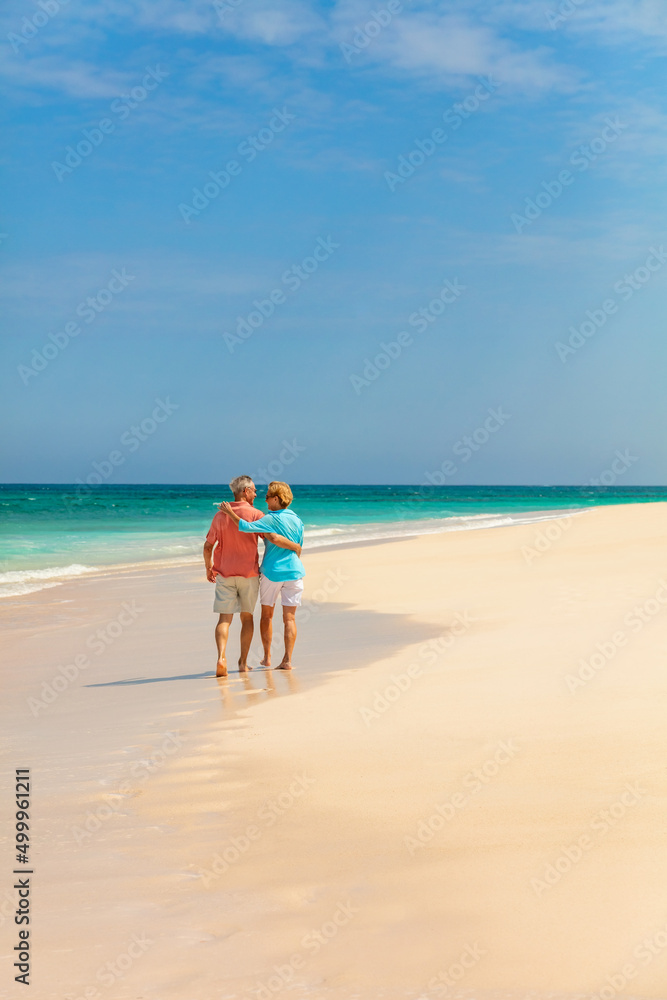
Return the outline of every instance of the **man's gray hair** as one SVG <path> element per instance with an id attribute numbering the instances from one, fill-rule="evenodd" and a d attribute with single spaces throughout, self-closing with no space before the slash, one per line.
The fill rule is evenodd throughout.
<path id="1" fill-rule="evenodd" d="M 242 475 L 233 479 L 229 485 L 231 490 L 235 497 L 236 497 L 243 493 L 248 487 L 252 487 L 254 483 L 251 477 L 246 475 Z"/>

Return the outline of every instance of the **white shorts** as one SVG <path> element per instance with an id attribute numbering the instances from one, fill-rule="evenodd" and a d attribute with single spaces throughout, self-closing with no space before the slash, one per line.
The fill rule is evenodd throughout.
<path id="1" fill-rule="evenodd" d="M 274 607 L 280 595 L 283 606 L 292 607 L 300 606 L 304 587 L 304 579 L 284 581 L 272 581 L 262 575 L 260 579 L 260 603 L 265 606 Z"/>

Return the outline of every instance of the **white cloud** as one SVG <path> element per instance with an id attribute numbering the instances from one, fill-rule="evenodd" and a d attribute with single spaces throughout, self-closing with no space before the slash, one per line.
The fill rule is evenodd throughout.
<path id="1" fill-rule="evenodd" d="M 346 0 L 338 4 L 332 16 L 332 31 L 339 44 L 356 45 L 359 51 L 347 56 L 352 66 L 374 64 L 402 77 L 416 77 L 431 87 L 447 84 L 461 85 L 469 78 L 494 74 L 507 86 L 531 94 L 552 90 L 572 90 L 579 75 L 576 70 L 557 63 L 550 49 L 543 47 L 523 47 L 517 42 L 503 36 L 482 10 L 471 9 L 470 4 L 444 3 L 427 4 L 423 10 L 405 8 L 371 38 L 364 37 L 364 25 L 368 22 L 373 9 L 358 0 Z"/>
<path id="2" fill-rule="evenodd" d="M 136 24 L 149 27 L 161 33 L 171 33 L 191 35 L 203 34 L 209 31 L 215 20 L 215 13 L 212 3 L 207 0 L 151 0 L 126 0 L 125 4 L 116 2 L 114 12 L 119 19 L 118 26 Z M 103 17 L 110 8 L 103 7 L 98 16 Z"/>
<path id="3" fill-rule="evenodd" d="M 625 96 L 615 97 L 610 95 L 606 107 L 590 118 L 572 115 L 566 130 L 567 155 L 582 146 L 587 146 L 604 132 L 606 123 L 610 120 L 624 126 L 619 135 L 593 163 L 591 168 L 596 174 L 635 184 L 639 182 L 659 182 L 664 174 L 664 161 L 667 154 L 667 115 L 658 107 L 641 100 Z"/>
<path id="4" fill-rule="evenodd" d="M 585 32 L 598 40 L 626 45 L 642 40 L 667 41 L 667 24 L 664 0 L 607 0 L 603 3 L 598 0 L 585 0 L 575 13 L 563 23 L 563 27 L 574 31 Z M 558 2 L 553 6 L 558 11 Z"/>
<path id="5" fill-rule="evenodd" d="M 316 5 L 298 0 L 281 0 L 280 6 L 270 0 L 242 0 L 238 7 L 225 11 L 224 6 L 225 0 L 218 0 L 223 8 L 218 21 L 224 30 L 242 39 L 272 46 L 290 46 L 310 35 L 320 34 L 326 30 L 324 21 L 315 9 Z"/>
<path id="6" fill-rule="evenodd" d="M 575 81 L 574 71 L 556 65 L 547 49 L 522 50 L 515 44 L 500 37 L 491 27 L 473 23 L 459 16 L 441 16 L 420 15 L 404 18 L 397 22 L 395 37 L 387 46 L 389 59 L 396 67 L 421 74 L 437 74 L 446 79 L 489 74 L 497 76 L 503 84 L 517 87 L 527 91 L 571 88 Z"/>
<path id="7" fill-rule="evenodd" d="M 27 90 L 45 90 L 62 93 L 75 98 L 93 99 L 117 97 L 124 88 L 135 82 L 129 74 L 110 68 L 101 68 L 86 61 L 73 59 L 64 60 L 60 55 L 37 56 L 30 58 L 20 56 L 5 59 L 0 65 L 0 75 L 10 79 L 15 87 Z"/>
<path id="8" fill-rule="evenodd" d="M 303 69 L 331 65 L 346 68 L 340 52 L 340 42 L 348 40 L 358 24 L 363 24 L 373 7 L 359 0 L 345 0 L 328 11 L 313 0 L 244 0 L 234 6 L 222 7 L 228 0 L 217 0 L 218 11 L 210 0 L 108 0 L 107 4 L 92 3 L 57 16 L 21 49 L 20 59 L 9 61 L 5 71 L 19 87 L 51 89 L 75 96 L 113 96 L 107 79 L 122 76 L 117 70 L 93 68 L 80 58 L 73 63 L 68 54 L 80 52 L 83 45 L 93 53 L 105 36 L 141 31 L 148 27 L 155 34 L 206 40 L 209 58 L 223 57 L 226 36 L 264 48 L 264 61 L 272 50 L 286 50 L 294 66 Z M 393 76 L 418 78 L 429 86 L 461 82 L 467 77 L 495 73 L 508 85 L 530 92 L 568 88 L 573 83 L 573 71 L 557 64 L 551 52 L 544 48 L 523 48 L 517 43 L 501 36 L 497 26 L 487 22 L 484 12 L 461 11 L 438 13 L 438 4 L 425 10 L 403 9 L 363 52 L 360 64 L 369 63 Z M 7 26 L 17 26 L 18 10 L 13 8 L 2 18 Z M 253 72 L 251 64 L 237 61 L 236 67 L 242 76 Z M 247 54 L 227 53 L 230 60 L 243 60 Z"/>
<path id="9" fill-rule="evenodd" d="M 379 7 L 370 0 L 341 0 L 332 7 L 310 0 L 237 0 L 220 16 L 211 0 L 93 0 L 81 6 L 64 8 L 13 58 L 7 58 L 0 71 L 12 82 L 15 93 L 63 95 L 77 99 L 113 98 L 134 82 L 135 72 L 126 68 L 140 50 L 148 63 L 156 41 L 161 45 L 160 58 L 175 68 L 186 63 L 178 99 L 187 104 L 207 101 L 204 91 L 222 83 L 277 103 L 296 91 L 309 94 L 317 104 L 314 74 L 332 67 L 342 73 L 371 72 L 375 77 L 430 90 L 470 86 L 480 76 L 492 76 L 502 83 L 504 97 L 540 97 L 552 92 L 572 93 L 595 89 L 595 81 L 582 82 L 586 73 L 559 61 L 555 49 L 562 34 L 548 29 L 544 13 L 564 3 L 558 0 L 404 0 L 403 8 L 348 65 L 340 52 L 340 42 L 351 42 L 355 30 Z M 609 41 L 667 40 L 667 26 L 660 0 L 583 0 L 562 29 Z M 122 65 L 112 65 L 106 53 L 95 62 L 102 41 L 136 34 L 140 48 L 127 49 Z M 12 1 L 1 20 L 7 28 L 17 28 L 24 8 Z M 143 37 L 148 27 L 153 40 Z M 218 8 L 229 0 L 217 0 Z"/>
<path id="10" fill-rule="evenodd" d="M 259 94 L 270 101 L 279 100 L 284 92 L 284 83 L 262 58 L 256 55 L 240 54 L 212 54 L 202 58 L 193 53 L 191 57 L 192 68 L 188 75 L 188 89 L 199 95 L 204 88 L 227 86 L 239 89 L 248 94 Z"/>
<path id="11" fill-rule="evenodd" d="M 318 173 L 354 173 L 365 172 L 379 177 L 382 167 L 382 161 L 380 157 L 375 158 L 356 149 L 345 149 L 331 146 L 315 152 L 308 144 L 292 144 L 286 155 L 286 161 L 296 169 Z"/>
<path id="12" fill-rule="evenodd" d="M 562 32 L 589 36 L 590 41 L 596 44 L 634 45 L 640 42 L 664 41 L 667 37 L 667 24 L 664 0 L 538 0 L 477 0 L 474 8 L 476 15 L 491 23 L 511 25 L 522 30 L 543 32 L 555 42 L 557 35 Z"/>
<path id="13" fill-rule="evenodd" d="M 6 301 L 7 312 L 33 323 L 43 323 L 46 315 L 53 330 L 66 321 L 78 303 L 107 285 L 113 269 L 125 270 L 135 278 L 127 285 L 132 294 L 118 297 L 117 309 L 135 312 L 149 312 L 163 309 L 169 311 L 176 300 L 185 304 L 194 295 L 200 298 L 247 296 L 263 290 L 270 275 L 270 265 L 263 261 L 255 273 L 241 267 L 231 270 L 227 262 L 221 263 L 206 257 L 199 258 L 180 254 L 121 252 L 113 253 L 68 254 L 34 260 L 30 262 L 16 261 L 5 266 L 0 281 L 0 293 Z"/>
<path id="14" fill-rule="evenodd" d="M 468 188 L 476 193 L 487 193 L 489 189 L 488 183 L 485 179 L 482 174 L 471 169 L 467 169 L 452 167 L 445 167 L 438 170 L 439 175 L 447 184 L 454 185 L 460 185 Z"/>
<path id="15" fill-rule="evenodd" d="M 621 212 L 596 219 L 548 216 L 546 211 L 535 225 L 535 230 L 526 230 L 520 234 L 513 233 L 508 219 L 508 233 L 488 232 L 466 232 L 448 233 L 448 245 L 457 247 L 451 256 L 446 252 L 442 258 L 462 266 L 483 265 L 536 267 L 541 269 L 582 267 L 592 276 L 601 275 L 613 278 L 620 269 L 635 267 L 645 259 L 650 247 L 660 245 L 661 237 L 657 232 L 648 213 L 640 220 Z"/>

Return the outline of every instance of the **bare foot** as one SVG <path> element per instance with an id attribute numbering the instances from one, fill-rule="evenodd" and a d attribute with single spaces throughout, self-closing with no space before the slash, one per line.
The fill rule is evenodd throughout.
<path id="1" fill-rule="evenodd" d="M 293 669 L 291 662 L 283 660 L 278 666 L 276 669 L 290 670 Z"/>
<path id="2" fill-rule="evenodd" d="M 267 667 L 271 667 L 271 660 L 270 655 L 265 655 L 265 656 L 260 662 L 260 666 Z"/>
<path id="3" fill-rule="evenodd" d="M 216 667 L 216 677 L 227 677 L 227 667 L 226 660 L 224 659 L 218 661 Z"/>
<path id="4" fill-rule="evenodd" d="M 239 672 L 245 672 L 249 670 L 252 670 L 252 666 L 251 666 L 246 662 L 242 662 L 239 659 L 238 664 Z"/>

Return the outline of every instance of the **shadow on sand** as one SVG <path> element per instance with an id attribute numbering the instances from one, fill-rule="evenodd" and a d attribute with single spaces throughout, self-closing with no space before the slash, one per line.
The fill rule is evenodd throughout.
<path id="1" fill-rule="evenodd" d="M 297 692 L 320 682 L 333 673 L 361 668 L 373 662 L 387 658 L 409 647 L 448 635 L 448 630 L 414 620 L 410 615 L 353 610 L 351 605 L 331 602 L 306 609 L 297 618 L 299 633 L 295 654 L 296 671 L 280 671 L 259 667 L 259 659 L 262 654 L 259 646 L 257 627 L 249 661 L 253 671 L 241 673 L 232 667 L 227 678 L 216 678 L 214 669 L 192 673 L 158 676 L 144 676 L 86 685 L 91 688 L 123 687 L 177 681 L 216 680 L 226 702 L 225 692 L 241 694 L 254 702 L 259 697 L 274 697 Z M 282 657 L 282 625 L 278 608 L 274 623 L 274 663 Z M 228 658 L 232 663 L 237 655 L 238 635 L 236 631 L 229 637 Z"/>

